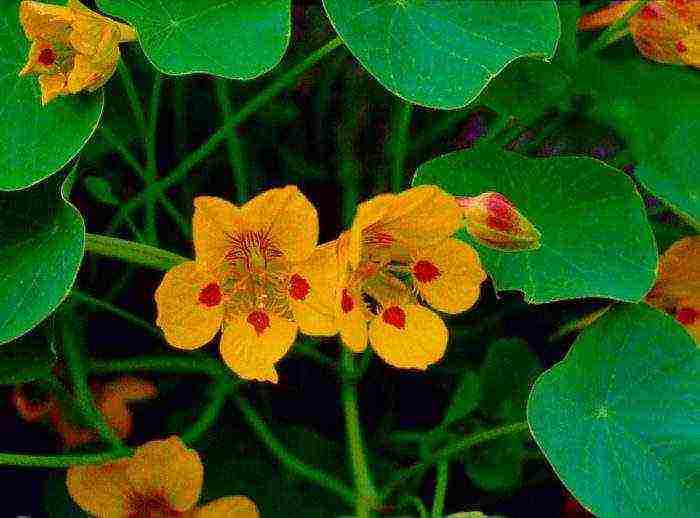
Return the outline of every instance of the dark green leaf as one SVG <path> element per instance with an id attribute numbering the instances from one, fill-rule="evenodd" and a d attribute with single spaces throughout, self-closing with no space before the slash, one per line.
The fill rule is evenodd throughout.
<path id="1" fill-rule="evenodd" d="M 115 206 L 119 205 L 119 200 L 113 195 L 112 188 L 109 182 L 103 178 L 99 177 L 89 176 L 83 180 L 86 189 L 94 199 L 106 205 Z"/>
<path id="2" fill-rule="evenodd" d="M 486 444 L 470 449 L 464 457 L 465 472 L 476 485 L 487 491 L 508 491 L 516 488 L 521 484 L 523 469 L 523 463 L 526 451 L 523 440 L 522 434 L 513 434 L 495 440 Z"/>
<path id="3" fill-rule="evenodd" d="M 0 385 L 16 385 L 46 378 L 51 375 L 56 360 L 53 324 L 50 318 L 46 325 L 37 327 L 33 331 L 0 349 Z"/>
<path id="4" fill-rule="evenodd" d="M 445 426 L 460 421 L 472 412 L 477 407 L 480 394 L 479 379 L 476 374 L 470 371 L 466 371 L 462 378 L 459 386 L 454 394 L 450 405 L 447 410 L 443 422 Z"/>

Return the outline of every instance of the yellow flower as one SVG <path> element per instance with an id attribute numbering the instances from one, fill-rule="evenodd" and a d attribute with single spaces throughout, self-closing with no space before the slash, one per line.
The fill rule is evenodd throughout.
<path id="1" fill-rule="evenodd" d="M 84 90 L 93 91 L 105 84 L 115 71 L 120 55 L 118 43 L 136 40 L 136 32 L 129 26 L 106 18 L 88 9 L 77 0 L 68 0 L 66 7 L 24 0 L 19 7 L 20 21 L 31 44 L 28 60 L 20 75 L 37 75 L 42 94 L 42 104 L 46 105 L 60 95 L 75 94 Z"/>
<path id="2" fill-rule="evenodd" d="M 178 437 L 174 436 L 164 440 L 153 440 L 137 448 L 133 457 L 101 465 L 74 466 L 67 470 L 67 485 L 70 496 L 86 513 L 101 518 L 146 518 L 169 517 L 210 518 L 228 517 L 235 518 L 258 518 L 259 513 L 255 503 L 243 496 L 224 497 L 201 507 L 197 507 L 203 482 L 203 467 L 197 452 L 186 447 Z"/>
<path id="3" fill-rule="evenodd" d="M 674 316 L 686 329 L 700 346 L 700 234 L 681 239 L 672 245 L 661 257 L 659 263 L 659 274 L 653 288 L 647 296 L 646 301 L 651 305 L 665 311 Z"/>
<path id="4" fill-rule="evenodd" d="M 318 219 L 315 209 L 295 186 L 266 191 L 240 208 L 224 200 L 213 197 L 197 197 L 193 222 L 195 260 L 176 266 L 166 274 L 155 295 L 158 308 L 157 322 L 171 345 L 184 349 L 195 349 L 210 341 L 223 328 L 220 350 L 224 360 L 230 368 L 243 378 L 278 382 L 274 364 L 286 354 L 295 340 L 298 330 L 311 335 L 334 335 L 337 331 L 333 310 L 332 297 L 336 279 L 335 251 L 332 244 L 316 248 L 318 236 Z"/>
<path id="5" fill-rule="evenodd" d="M 433 186 L 420 186 L 397 195 L 385 194 L 359 205 L 351 230 L 340 236 L 337 245 L 339 272 L 339 285 L 335 302 L 339 329 L 342 340 L 354 352 L 362 351 L 369 341 L 376 353 L 388 363 L 396 367 L 423 369 L 443 357 L 449 332 L 439 315 L 421 305 L 422 300 L 439 311 L 454 314 L 467 310 L 478 300 L 481 284 L 486 278 L 477 254 L 469 245 L 451 237 L 461 224 L 461 210 L 453 197 Z"/>

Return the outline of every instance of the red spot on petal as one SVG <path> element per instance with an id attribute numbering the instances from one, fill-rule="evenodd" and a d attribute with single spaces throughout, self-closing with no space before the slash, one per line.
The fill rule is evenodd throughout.
<path id="1" fill-rule="evenodd" d="M 247 318 L 247 322 L 253 327 L 258 335 L 261 335 L 270 325 L 269 316 L 263 311 L 254 311 L 249 314 Z"/>
<path id="2" fill-rule="evenodd" d="M 348 294 L 346 289 L 343 289 L 341 300 L 341 308 L 344 313 L 349 313 L 354 307 L 355 303 L 353 298 Z"/>
<path id="3" fill-rule="evenodd" d="M 647 19 L 653 19 L 662 17 L 662 12 L 661 7 L 652 3 L 645 6 L 640 13 L 642 18 Z"/>
<path id="4" fill-rule="evenodd" d="M 222 297 L 222 293 L 220 288 L 217 283 L 210 283 L 203 288 L 200 292 L 199 297 L 199 302 L 203 305 L 207 307 L 213 307 L 217 306 L 221 303 Z"/>
<path id="5" fill-rule="evenodd" d="M 52 66 L 55 62 L 57 57 L 55 52 L 50 48 L 44 48 L 40 53 L 38 57 L 38 62 L 47 67 Z"/>
<path id="6" fill-rule="evenodd" d="M 289 292 L 291 297 L 296 300 L 304 300 L 307 296 L 310 291 L 310 286 L 308 281 L 304 278 L 297 274 L 293 274 L 290 279 Z"/>
<path id="7" fill-rule="evenodd" d="M 682 40 L 680 40 L 676 42 L 676 50 L 680 53 L 684 53 L 688 51 L 687 47 Z"/>
<path id="8" fill-rule="evenodd" d="M 413 266 L 413 273 L 416 279 L 420 282 L 424 283 L 428 283 L 433 281 L 439 277 L 441 273 L 437 266 L 431 262 L 424 260 L 418 260 Z"/>
<path id="9" fill-rule="evenodd" d="M 393 306 L 384 310 L 382 317 L 383 321 L 399 329 L 404 329 L 405 325 L 406 317 L 405 311 L 398 306 Z"/>
<path id="10" fill-rule="evenodd" d="M 683 325 L 691 325 L 695 323 L 698 319 L 700 317 L 700 313 L 696 309 L 692 308 L 682 308 L 676 312 L 676 320 Z"/>
<path id="11" fill-rule="evenodd" d="M 509 200 L 499 193 L 494 193 L 486 200 L 486 207 L 488 215 L 486 224 L 491 228 L 502 231 L 512 231 L 514 228 L 515 215 Z"/>

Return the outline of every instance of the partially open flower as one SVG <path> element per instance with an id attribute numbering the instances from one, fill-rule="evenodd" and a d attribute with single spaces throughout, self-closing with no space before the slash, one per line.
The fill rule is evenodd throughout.
<path id="1" fill-rule="evenodd" d="M 667 312 L 675 317 L 695 339 L 700 346 L 700 234 L 682 239 L 672 245 L 661 257 L 659 263 L 659 273 L 655 285 L 646 297 L 646 301 L 651 305 Z"/>
<path id="2" fill-rule="evenodd" d="M 478 299 L 481 285 L 486 277 L 476 253 L 469 245 L 450 237 L 460 227 L 461 213 L 453 197 L 433 186 L 420 186 L 396 195 L 389 194 L 381 195 L 359 205 L 351 230 L 343 234 L 338 240 L 339 288 L 336 295 L 336 309 L 340 334 L 344 343 L 353 351 L 362 351 L 369 341 L 376 353 L 388 363 L 396 367 L 423 369 L 441 359 L 447 346 L 448 334 L 445 324 L 437 314 L 421 305 L 423 300 L 439 311 L 455 314 L 469 309 Z"/>
<path id="3" fill-rule="evenodd" d="M 136 34 L 131 27 L 102 16 L 88 9 L 77 0 L 68 0 L 66 7 L 25 0 L 20 5 L 20 21 L 31 44 L 27 62 L 19 76 L 37 75 L 42 94 L 42 104 L 46 105 L 60 95 L 75 94 L 82 91 L 93 91 L 105 84 L 115 71 L 120 56 L 119 43 L 136 40 Z"/>
<path id="4" fill-rule="evenodd" d="M 155 295 L 158 308 L 158 323 L 170 344 L 181 349 L 195 349 L 209 342 L 222 327 L 221 355 L 231 369 L 243 378 L 277 382 L 278 378 L 274 365 L 286 354 L 295 340 L 298 330 L 311 335 L 332 335 L 337 332 L 331 299 L 336 280 L 335 252 L 332 246 L 316 247 L 318 236 L 318 218 L 315 209 L 295 186 L 268 190 L 239 208 L 224 200 L 212 197 L 196 197 L 193 224 L 195 260 L 176 266 L 166 274 Z"/>
<path id="5" fill-rule="evenodd" d="M 67 488 L 72 499 L 87 513 L 100 518 L 171 517 L 210 518 L 228 517 L 235 518 L 259 518 L 259 512 L 255 504 L 245 496 L 224 497 L 197 508 L 203 482 L 204 469 L 197 452 L 186 447 L 178 437 L 174 436 L 164 440 L 153 440 L 137 448 L 133 457 L 101 465 L 72 466 L 67 473 Z"/>
<path id="6" fill-rule="evenodd" d="M 518 210 L 506 197 L 499 193 L 493 192 L 487 192 L 475 197 L 457 197 L 457 203 L 463 210 L 465 228 L 477 241 L 492 248 L 508 251 L 520 251 L 537 249 L 540 245 L 540 233 Z"/>

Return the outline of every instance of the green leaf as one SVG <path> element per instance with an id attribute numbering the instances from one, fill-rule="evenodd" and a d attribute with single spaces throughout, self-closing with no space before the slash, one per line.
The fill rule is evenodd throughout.
<path id="1" fill-rule="evenodd" d="M 291 34 L 290 15 L 290 0 L 173 0 L 154 2 L 139 0 L 98 0 L 98 4 L 106 13 L 126 20 L 136 28 L 143 49 L 146 55 L 161 72 L 173 75 L 205 73 L 232 79 L 252 79 L 272 69 L 279 63 L 287 48 Z"/>
<path id="2" fill-rule="evenodd" d="M 0 2 L 0 88 L 2 95 L 0 102 L 0 140 L 3 144 L 3 151 L 0 155 L 0 190 L 10 190 L 26 188 L 49 176 L 63 167 L 78 153 L 93 134 L 101 117 L 104 97 L 101 91 L 90 94 L 83 94 L 60 97 L 42 108 L 37 77 L 31 76 L 20 78 L 18 74 L 27 60 L 29 45 L 19 22 L 19 0 Z"/>
<path id="3" fill-rule="evenodd" d="M 567 357 L 537 380 L 528 402 L 528 421 L 537 442 L 561 479 L 579 501 L 599 516 L 659 516 L 694 517 L 700 515 L 700 475 L 697 469 L 700 453 L 700 351 L 686 331 L 669 316 L 643 305 L 622 305 L 611 310 L 584 331 L 575 342 Z"/>
<path id="4" fill-rule="evenodd" d="M 466 371 L 463 376 L 459 386 L 455 392 L 451 402 L 446 412 L 443 422 L 444 426 L 460 421 L 472 412 L 478 405 L 480 393 L 479 380 L 476 374 L 470 371 Z"/>
<path id="5" fill-rule="evenodd" d="M 641 199 L 629 178 L 620 171 L 593 159 L 581 157 L 563 157 L 544 159 L 533 159 L 495 149 L 480 148 L 445 155 L 420 166 L 414 179 L 414 184 L 436 184 L 452 194 L 473 196 L 488 191 L 496 191 L 506 196 L 541 233 L 541 246 L 538 250 L 509 253 L 489 249 L 473 242 L 498 290 L 523 290 L 528 301 L 536 303 L 588 297 L 604 297 L 628 301 L 638 301 L 649 291 L 656 276 L 657 252 Z M 472 239 L 463 232 L 460 237 L 468 241 Z"/>
<path id="6" fill-rule="evenodd" d="M 449 109 L 467 106 L 510 62 L 525 56 L 549 59 L 554 53 L 560 31 L 556 4 L 551 0 L 483 0 L 479 1 L 447 0 L 324 0 L 325 8 L 334 26 L 353 54 L 384 86 L 395 94 L 414 103 L 430 107 Z"/>
<path id="7" fill-rule="evenodd" d="M 119 206 L 119 200 L 114 195 L 110 183 L 105 179 L 101 177 L 89 176 L 83 180 L 86 189 L 94 199 L 104 204 L 112 206 Z"/>
<path id="8" fill-rule="evenodd" d="M 67 295 L 75 280 L 84 252 L 85 229 L 82 218 L 76 209 L 66 201 L 60 193 L 60 183 L 56 177 L 26 190 L 0 193 L 0 263 L 3 267 L 0 289 L 0 344 L 21 336 L 47 317 Z"/>
<path id="9" fill-rule="evenodd" d="M 524 445 L 523 434 L 515 434 L 503 437 L 483 445 L 469 449 L 464 458 L 465 472 L 476 485 L 487 491 L 505 492 L 519 487 L 522 481 L 523 463 L 526 452 Z"/>
<path id="10" fill-rule="evenodd" d="M 56 360 L 53 322 L 49 318 L 47 325 L 37 327 L 31 332 L 0 350 L 0 385 L 14 385 L 31 382 L 36 380 L 45 379 L 50 376 Z"/>

